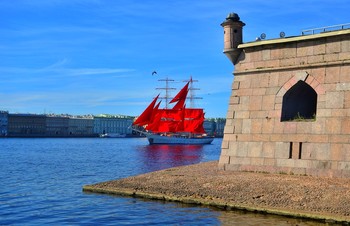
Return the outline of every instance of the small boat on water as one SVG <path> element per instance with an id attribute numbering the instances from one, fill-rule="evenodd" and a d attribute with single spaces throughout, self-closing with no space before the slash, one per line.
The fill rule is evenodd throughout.
<path id="1" fill-rule="evenodd" d="M 200 145 L 209 144 L 213 141 L 214 137 L 207 135 L 203 127 L 204 119 L 204 111 L 200 108 L 186 108 L 185 102 L 189 91 L 189 87 L 193 81 L 192 77 L 183 88 L 179 92 L 168 104 L 175 104 L 172 108 L 159 109 L 161 101 L 157 102 L 159 98 L 159 95 L 154 99 L 144 111 L 133 123 L 132 129 L 146 136 L 150 144 L 177 144 Z"/>
<path id="2" fill-rule="evenodd" d="M 102 138 L 125 138 L 126 136 L 126 134 L 114 133 L 107 133 L 103 134 L 98 135 Z"/>

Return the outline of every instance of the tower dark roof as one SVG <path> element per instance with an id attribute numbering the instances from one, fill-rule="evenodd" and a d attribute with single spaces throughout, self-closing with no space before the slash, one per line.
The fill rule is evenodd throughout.
<path id="1" fill-rule="evenodd" d="M 226 16 L 226 20 L 239 21 L 240 21 L 240 16 L 239 18 L 238 14 L 234 13 L 229 13 L 227 17 Z"/>

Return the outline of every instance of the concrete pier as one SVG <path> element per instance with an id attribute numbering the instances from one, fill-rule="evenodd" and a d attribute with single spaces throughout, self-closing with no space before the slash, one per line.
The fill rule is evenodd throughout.
<path id="1" fill-rule="evenodd" d="M 227 210 L 238 209 L 287 216 L 313 219 L 328 222 L 350 222 L 350 178 L 336 178 L 316 177 L 297 175 L 293 175 L 282 173 L 278 174 L 229 171 L 219 170 L 217 161 L 203 163 L 167 169 L 122 179 L 109 181 L 91 185 L 85 185 L 82 191 L 119 195 L 123 195 L 153 199 L 172 201 L 218 207 Z"/>

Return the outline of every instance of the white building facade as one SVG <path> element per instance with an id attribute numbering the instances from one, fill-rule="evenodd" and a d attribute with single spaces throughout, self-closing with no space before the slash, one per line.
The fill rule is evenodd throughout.
<path id="1" fill-rule="evenodd" d="M 94 133 L 97 134 L 102 134 L 111 133 L 122 134 L 131 135 L 132 133 L 131 124 L 132 126 L 133 119 L 132 117 L 115 115 L 117 116 L 109 115 L 104 115 L 100 116 L 94 116 Z"/>

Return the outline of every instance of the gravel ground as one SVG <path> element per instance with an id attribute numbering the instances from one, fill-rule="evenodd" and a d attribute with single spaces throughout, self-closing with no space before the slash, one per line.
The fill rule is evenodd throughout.
<path id="1" fill-rule="evenodd" d="M 350 222 L 350 179 L 338 178 L 331 178 L 289 175 L 283 174 L 272 174 L 245 172 L 219 171 L 217 167 L 218 161 L 209 162 L 163 170 L 128 178 L 99 183 L 97 184 L 84 186 L 84 191 L 132 196 L 200 204 L 215 206 L 227 209 L 242 209 L 289 216 L 310 218 L 329 221 Z"/>

